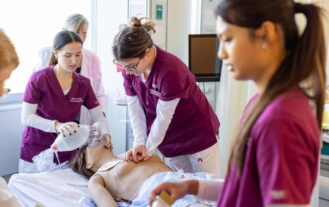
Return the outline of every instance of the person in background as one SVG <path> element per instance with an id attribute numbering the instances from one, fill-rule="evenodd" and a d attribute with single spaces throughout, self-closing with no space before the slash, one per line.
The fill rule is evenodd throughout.
<path id="1" fill-rule="evenodd" d="M 51 145 L 57 137 L 57 133 L 61 133 L 65 136 L 74 133 L 78 125 L 74 121 L 80 111 L 83 104 L 92 115 L 93 121 L 99 123 L 99 130 L 102 138 L 110 139 L 109 132 L 109 127 L 102 110 L 91 86 L 89 79 L 75 72 L 81 60 L 83 43 L 78 34 L 71 31 L 65 30 L 58 33 L 55 37 L 53 43 L 53 52 L 50 61 L 50 66 L 33 73 L 28 82 L 23 97 L 22 114 L 21 118 L 22 124 L 26 126 L 23 133 L 19 166 L 19 172 L 27 172 L 25 173 L 36 172 L 31 159 L 42 151 L 49 149 Z M 69 160 L 75 155 L 76 150 L 66 152 L 59 152 L 59 159 L 61 163 Z"/>
<path id="2" fill-rule="evenodd" d="M 13 70 L 14 70 L 18 67 L 19 63 L 19 59 L 14 46 L 8 37 L 2 29 L 0 29 L 0 98 L 3 94 L 4 88 L 5 79 L 6 81 L 10 76 Z M 0 178 L 0 206 L 11 207 L 23 207 L 23 205 L 15 196 L 10 190 L 7 185 L 5 180 L 1 177 Z"/>
<path id="3" fill-rule="evenodd" d="M 241 119 L 229 160 L 229 166 L 224 182 L 216 181 L 201 181 L 195 180 L 178 183 L 165 183 L 154 189 L 150 201 L 154 200 L 156 195 L 164 189 L 175 199 L 187 194 L 197 194 L 199 198 L 203 198 L 207 200 L 217 200 L 217 206 L 228 206 L 233 207 L 244 206 L 248 207 L 275 206 L 309 206 L 312 193 L 317 177 L 319 168 L 320 132 L 323 114 L 325 86 L 325 66 L 326 60 L 324 35 L 320 8 L 312 4 L 296 3 L 292 0 L 278 0 L 274 1 L 262 0 L 221 0 L 216 10 L 217 20 L 217 34 L 220 40 L 218 55 L 223 61 L 227 69 L 231 71 L 236 80 L 252 80 L 258 88 L 258 93 L 247 105 Z M 304 14 L 307 21 L 304 31 L 299 35 L 295 17 L 298 13 Z"/>
<path id="4" fill-rule="evenodd" d="M 96 54 L 84 48 L 82 50 L 82 60 L 78 63 L 76 72 L 90 79 L 91 85 L 104 113 L 106 110 L 106 99 L 105 92 L 103 87 L 102 80 L 101 64 L 99 59 Z M 89 24 L 87 19 L 83 15 L 79 14 L 73 14 L 66 18 L 64 29 L 78 33 L 83 43 L 84 43 L 87 37 L 88 28 Z M 38 53 L 39 59 L 34 71 L 42 69 L 48 66 L 50 66 L 49 62 L 52 52 L 50 47 L 46 47 L 40 49 Z M 92 122 L 90 114 L 88 113 L 88 109 L 83 106 L 79 115 L 76 120 L 81 124 L 90 125 Z"/>
<path id="5" fill-rule="evenodd" d="M 143 18 L 132 17 L 128 26 L 121 29 L 114 39 L 113 52 L 115 58 L 114 62 L 119 68 L 123 69 L 124 85 L 127 96 L 129 116 L 130 116 L 134 139 L 133 148 L 126 153 L 126 160 L 132 159 L 136 162 L 147 160 L 149 156 L 153 155 L 157 147 L 167 159 L 169 165 L 174 169 L 182 169 L 186 172 L 205 172 L 214 174 L 219 177 L 219 166 L 212 163 L 219 163 L 219 147 L 218 143 L 219 121 L 215 113 L 204 95 L 196 83 L 195 78 L 186 65 L 178 58 L 172 54 L 159 48 L 158 46 L 154 45 L 149 32 L 154 31 L 155 25 L 151 20 L 147 20 L 142 24 Z"/>

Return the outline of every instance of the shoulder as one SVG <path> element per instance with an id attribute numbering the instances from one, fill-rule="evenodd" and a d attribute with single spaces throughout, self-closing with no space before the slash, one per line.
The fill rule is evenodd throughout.
<path id="1" fill-rule="evenodd" d="M 76 73 L 74 73 L 75 78 L 76 78 L 79 85 L 83 87 L 91 86 L 90 85 L 90 79 L 80 74 Z"/>
<path id="2" fill-rule="evenodd" d="M 38 71 L 32 73 L 31 78 L 30 76 L 30 81 L 36 82 L 45 81 L 50 77 L 52 72 L 53 66 L 48 66 L 50 67 L 47 67 Z"/>
<path id="3" fill-rule="evenodd" d="M 102 176 L 98 173 L 96 173 L 91 177 L 90 178 L 88 182 L 88 185 L 97 184 L 104 184 L 104 180 Z"/>
<path id="4" fill-rule="evenodd" d="M 157 67 L 164 67 L 170 69 L 183 68 L 187 68 L 186 64 L 181 60 L 177 57 L 171 53 L 162 49 L 158 47 L 156 47 L 156 52 L 157 54 L 156 59 L 156 63 Z M 168 67 L 169 65 L 169 68 Z"/>
<path id="5" fill-rule="evenodd" d="M 157 47 L 157 55 L 155 63 L 155 67 L 157 71 L 158 76 L 167 79 L 180 81 L 181 80 L 186 80 L 186 78 L 189 78 L 191 74 L 187 66 L 184 62 L 174 55 Z"/>
<path id="6" fill-rule="evenodd" d="M 289 117 L 292 119 L 296 119 L 301 118 L 305 116 L 313 116 L 313 113 L 307 97 L 300 89 L 293 89 L 282 94 L 272 101 L 266 108 L 260 117 L 262 121 L 277 119 L 285 117 Z"/>
<path id="7" fill-rule="evenodd" d="M 305 140 L 310 139 L 315 139 L 319 135 L 319 131 L 317 126 L 317 122 L 312 109 L 305 94 L 300 90 L 295 89 L 287 92 L 281 95 L 274 100 L 267 107 L 257 120 L 252 130 L 252 134 L 261 139 L 270 139 L 271 137 L 275 139 L 285 139 L 285 141 L 292 140 L 301 141 L 301 136 L 305 138 Z"/>

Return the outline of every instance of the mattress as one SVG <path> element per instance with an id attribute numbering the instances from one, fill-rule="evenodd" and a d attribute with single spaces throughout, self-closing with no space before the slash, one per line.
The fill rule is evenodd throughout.
<path id="1" fill-rule="evenodd" d="M 9 181 L 8 185 L 11 190 L 24 205 L 30 207 L 42 206 L 45 207 L 96 207 L 95 203 L 92 200 L 88 191 L 88 180 L 83 176 L 76 173 L 70 168 L 38 173 L 26 174 L 27 173 L 14 174 Z M 161 183 L 167 181 L 175 182 L 187 179 L 214 179 L 215 175 L 204 173 L 195 173 L 163 172 L 152 176 L 144 182 L 136 199 L 129 205 L 118 201 L 118 207 L 149 207 L 148 199 L 152 190 Z M 173 207 L 186 207 L 184 206 L 196 207 L 215 206 L 216 202 L 197 201 L 193 195 L 187 195 L 184 197 L 176 201 L 173 205 Z"/>
<path id="2" fill-rule="evenodd" d="M 11 190 L 19 199 L 25 206 L 34 206 L 38 205 L 50 207 L 71 207 L 80 206 L 79 201 L 82 197 L 89 197 L 88 186 L 88 180 L 84 177 L 76 173 L 71 169 L 67 167 L 67 169 L 45 172 L 28 174 L 22 173 L 18 174 L 14 174 L 9 181 L 8 185 Z"/>

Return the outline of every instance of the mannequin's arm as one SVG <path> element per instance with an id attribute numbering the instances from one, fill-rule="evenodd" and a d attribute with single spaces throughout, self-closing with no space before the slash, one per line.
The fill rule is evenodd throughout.
<path id="1" fill-rule="evenodd" d="M 107 206 L 115 207 L 119 207 L 110 193 L 105 187 L 105 184 L 103 178 L 99 175 L 93 175 L 90 179 L 88 183 L 88 189 L 91 196 L 97 205 L 99 207 L 109 207 Z"/>

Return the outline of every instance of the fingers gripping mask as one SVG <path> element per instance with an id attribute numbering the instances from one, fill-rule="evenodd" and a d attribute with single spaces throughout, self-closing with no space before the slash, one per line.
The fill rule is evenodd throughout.
<path id="1" fill-rule="evenodd" d="M 59 134 L 54 142 L 51 147 L 54 151 L 71 151 L 76 149 L 86 144 L 87 144 L 92 147 L 96 147 L 105 142 L 106 140 L 105 138 L 101 140 L 98 138 L 100 138 L 100 134 L 97 130 L 95 126 L 81 125 L 77 128 L 76 132 L 70 135 L 65 137 L 61 134 Z"/>

